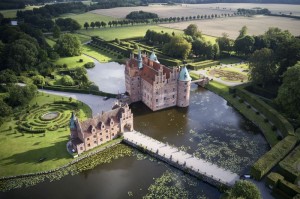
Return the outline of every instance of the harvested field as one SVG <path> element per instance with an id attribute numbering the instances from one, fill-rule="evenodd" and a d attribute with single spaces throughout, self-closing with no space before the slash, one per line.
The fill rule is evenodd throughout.
<path id="1" fill-rule="evenodd" d="M 266 16 L 258 15 L 260 16 L 248 17 L 240 17 L 222 18 L 203 20 L 190 21 L 184 22 L 165 24 L 161 24 L 160 26 L 181 30 L 185 29 L 188 25 L 192 23 L 197 24 L 202 33 L 205 34 L 218 37 L 221 36 L 224 32 L 228 34 L 230 38 L 235 39 L 238 35 L 241 28 L 245 25 L 248 27 L 248 34 L 253 35 L 258 35 L 262 34 L 270 27 L 277 27 L 284 30 L 289 30 L 294 36 L 300 35 L 300 20 L 293 19 L 289 18 L 279 17 Z"/>
<path id="2" fill-rule="evenodd" d="M 235 12 L 239 8 L 251 9 L 254 8 L 267 8 L 274 14 L 288 14 L 292 13 L 292 15 L 296 15 L 300 16 L 300 5 L 280 4 L 262 4 L 240 3 L 216 3 L 214 4 L 181 4 L 173 6 L 161 5 L 155 5 L 135 7 L 123 7 L 108 9 L 102 9 L 91 11 L 93 13 L 114 17 L 119 18 L 125 18 L 126 15 L 133 11 L 137 11 L 141 10 L 155 13 L 159 15 L 159 17 L 176 17 L 201 15 L 210 14 L 214 14 L 231 13 Z"/>
<path id="3" fill-rule="evenodd" d="M 215 14 L 230 13 L 230 14 L 234 12 L 235 11 L 231 10 L 216 9 L 209 4 L 203 4 L 198 6 L 192 5 L 177 5 L 173 6 L 159 5 L 144 6 L 134 7 L 121 7 L 109 9 L 102 9 L 91 11 L 93 13 L 109 16 L 117 18 L 125 18 L 127 14 L 128 14 L 133 11 L 139 11 L 141 10 L 158 14 L 159 18 L 174 17 L 181 17 L 203 15 L 208 14 L 206 15 Z M 202 6 L 205 5 L 207 6 Z"/>

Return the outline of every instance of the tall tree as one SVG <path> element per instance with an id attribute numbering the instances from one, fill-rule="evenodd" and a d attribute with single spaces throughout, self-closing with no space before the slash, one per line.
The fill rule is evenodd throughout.
<path id="1" fill-rule="evenodd" d="M 287 69 L 287 70 L 283 75 L 283 82 L 279 89 L 277 98 L 275 100 L 280 107 L 291 117 L 300 119 L 300 77 L 300 62 L 297 63 L 297 64 Z"/>
<path id="2" fill-rule="evenodd" d="M 222 51 L 228 52 L 232 50 L 232 42 L 229 38 L 229 35 L 226 33 L 222 33 L 222 37 L 218 37 L 216 41 L 217 41 L 218 44 L 221 52 Z"/>
<path id="3" fill-rule="evenodd" d="M 246 36 L 248 32 L 248 30 L 247 26 L 243 26 L 239 32 L 239 37 L 238 35 L 237 39 L 242 38 Z"/>
<path id="4" fill-rule="evenodd" d="M 94 30 L 95 27 L 95 22 L 91 22 L 90 25 Z"/>
<path id="5" fill-rule="evenodd" d="M 163 52 L 173 57 L 179 58 L 186 59 L 189 54 L 191 50 L 191 44 L 189 43 L 183 38 L 179 36 L 175 36 L 171 38 L 171 41 L 163 46 Z"/>
<path id="6" fill-rule="evenodd" d="M 256 50 L 252 55 L 250 58 L 249 63 L 250 74 L 250 78 L 254 83 L 258 84 L 262 84 L 263 87 L 274 80 L 276 76 L 277 70 L 276 62 L 275 62 L 273 50 L 267 48 L 263 48 L 260 50 Z"/>
<path id="7" fill-rule="evenodd" d="M 84 28 L 87 30 L 89 27 L 89 23 L 87 22 L 84 23 Z"/>
<path id="8" fill-rule="evenodd" d="M 248 35 L 245 36 L 241 38 L 236 39 L 235 41 L 234 48 L 235 46 L 235 51 L 239 54 L 247 55 L 251 53 L 252 52 L 253 52 L 254 45 L 255 41 L 253 37 Z"/>
<path id="9" fill-rule="evenodd" d="M 61 33 L 59 26 L 55 25 L 53 29 L 53 37 L 55 38 L 59 38 Z"/>
<path id="10" fill-rule="evenodd" d="M 74 35 L 70 34 L 64 34 L 59 38 L 54 47 L 54 48 L 60 56 L 76 56 L 80 55 L 82 51 L 81 47 L 81 43 L 78 37 Z"/>
<path id="11" fill-rule="evenodd" d="M 198 26 L 195 24 L 190 24 L 185 30 L 184 28 L 184 33 L 187 35 L 189 35 L 193 37 L 201 37 L 201 32 L 198 31 Z"/>

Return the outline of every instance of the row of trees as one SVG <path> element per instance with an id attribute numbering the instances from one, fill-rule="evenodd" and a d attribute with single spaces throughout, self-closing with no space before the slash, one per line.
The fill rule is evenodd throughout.
<path id="1" fill-rule="evenodd" d="M 136 20 L 137 19 L 151 19 L 158 18 L 158 15 L 154 13 L 141 11 L 134 11 L 132 12 L 127 15 L 126 14 L 126 19 Z"/>

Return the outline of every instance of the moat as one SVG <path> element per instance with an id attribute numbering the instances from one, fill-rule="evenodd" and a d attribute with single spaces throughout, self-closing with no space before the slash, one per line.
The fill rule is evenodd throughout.
<path id="1" fill-rule="evenodd" d="M 269 149 L 267 143 L 264 139 L 259 129 L 243 117 L 235 110 L 227 104 L 225 100 L 211 92 L 193 85 L 191 91 L 190 107 L 186 108 L 172 108 L 156 112 L 153 112 L 141 103 L 136 103 L 131 105 L 134 116 L 134 129 L 158 140 L 177 146 L 189 153 L 212 162 L 239 174 L 248 173 L 250 165 Z M 58 181 L 51 182 L 44 182 L 35 186 L 27 188 L 13 190 L 6 193 L 0 193 L 0 198 L 117 198 L 130 198 L 129 195 L 133 195 L 133 198 L 140 198 L 148 193 L 149 186 L 154 183 L 154 178 L 159 178 L 168 171 L 172 173 L 174 178 L 176 178 L 176 184 L 188 193 L 188 198 L 198 198 L 201 196 L 208 198 L 219 198 L 220 192 L 215 188 L 188 175 L 184 175 L 182 172 L 137 151 L 135 151 L 134 156 L 115 160 L 111 163 L 98 166 L 92 170 L 73 176 L 67 176 Z"/>

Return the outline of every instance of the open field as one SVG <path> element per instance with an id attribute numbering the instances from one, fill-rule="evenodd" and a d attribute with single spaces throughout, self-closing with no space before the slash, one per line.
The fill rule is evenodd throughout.
<path id="1" fill-rule="evenodd" d="M 155 5 L 135 7 L 123 7 L 108 9 L 102 9 L 91 11 L 91 12 L 103 15 L 119 18 L 125 18 L 126 15 L 133 11 L 137 11 L 141 10 L 158 14 L 158 16 L 162 18 L 167 17 L 181 17 L 201 15 L 210 14 L 235 13 L 238 8 L 242 8 L 249 9 L 257 7 L 264 8 L 268 8 L 272 13 L 277 14 L 288 14 L 292 13 L 294 15 L 300 15 L 300 5 L 280 4 L 262 4 L 240 3 L 217 3 L 213 4 L 181 4 L 172 6 L 164 5 Z"/>
<path id="2" fill-rule="evenodd" d="M 82 30 L 78 31 L 81 35 L 82 34 L 90 36 L 98 36 L 103 39 L 108 41 L 110 40 L 114 40 L 115 38 L 124 39 L 132 38 L 137 37 L 143 37 L 148 29 L 153 30 L 158 32 L 162 31 L 167 32 L 171 34 L 174 30 L 175 34 L 183 34 L 183 31 L 179 30 L 176 30 L 164 27 L 163 27 L 151 25 L 148 26 L 143 25 L 139 26 L 133 26 L 119 27 L 111 28 L 99 29 L 95 28 L 95 29 Z"/>
<path id="3" fill-rule="evenodd" d="M 17 11 L 20 10 L 22 11 L 27 10 L 32 10 L 33 8 L 37 8 L 41 6 L 28 6 L 24 9 L 14 9 L 4 10 L 0 10 L 0 14 L 1 13 L 3 14 L 5 18 L 15 18 L 16 16 Z"/>
<path id="4" fill-rule="evenodd" d="M 69 132 L 69 128 L 60 128 L 55 131 L 46 131 L 45 136 L 42 134 L 37 134 L 25 133 L 23 134 L 16 129 L 16 120 L 12 119 L 1 126 L 0 135 L 0 142 L 1 146 L 0 157 L 0 176 L 18 175 L 18 174 L 41 171 L 52 169 L 65 164 L 73 159 L 66 150 L 66 144 L 68 140 Z M 40 94 L 31 101 L 30 105 L 34 105 L 37 103 L 41 106 L 44 104 L 52 103 L 60 100 L 68 101 L 68 98 L 49 94 Z M 91 110 L 86 104 L 79 103 L 81 119 L 84 119 L 91 116 Z M 46 158 L 44 161 L 39 163 L 39 158 Z"/>
<path id="5" fill-rule="evenodd" d="M 67 64 L 68 68 L 73 68 L 81 66 L 88 62 L 93 62 L 93 60 L 89 57 L 86 56 L 82 54 L 83 55 L 71 57 L 64 57 L 59 59 L 55 62 L 54 63 L 58 65 L 60 65 Z M 80 59 L 82 59 L 82 62 L 79 62 Z"/>
<path id="6" fill-rule="evenodd" d="M 256 16 L 254 17 L 241 17 L 221 18 L 205 20 L 190 21 L 184 22 L 175 23 L 167 24 L 162 24 L 159 26 L 166 27 L 181 30 L 185 29 L 189 24 L 193 23 L 197 25 L 203 34 L 209 35 L 217 37 L 222 36 L 222 33 L 227 33 L 231 39 L 235 39 L 238 35 L 241 28 L 245 25 L 248 27 L 248 35 L 259 35 L 264 33 L 270 27 L 277 27 L 284 30 L 289 30 L 294 36 L 300 35 L 300 20 L 296 20 L 294 19 L 281 17 L 261 16 Z"/>
<path id="7" fill-rule="evenodd" d="M 183 5 L 185 6 L 177 5 L 173 6 L 159 5 L 153 5 L 149 6 L 129 7 L 121 7 L 109 9 L 100 9 L 92 11 L 90 12 L 94 13 L 113 17 L 120 18 L 125 18 L 127 14 L 128 14 L 133 11 L 139 11 L 141 10 L 158 14 L 159 18 L 172 17 L 181 17 L 192 16 L 203 15 L 228 13 L 232 13 L 235 11 L 218 9 L 207 7 L 209 6 L 203 7 L 198 7 L 191 5 Z"/>
<path id="8" fill-rule="evenodd" d="M 107 21 L 117 20 L 116 18 L 108 16 L 106 16 L 99 14 L 95 14 L 91 12 L 86 12 L 88 13 L 76 14 L 70 13 L 62 15 L 58 18 L 71 18 L 77 21 L 82 27 L 83 28 L 84 23 L 87 22 L 90 24 L 92 22 L 101 21 L 99 22 L 103 21 L 107 23 L 109 22 Z"/>

